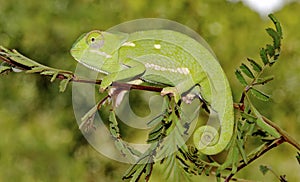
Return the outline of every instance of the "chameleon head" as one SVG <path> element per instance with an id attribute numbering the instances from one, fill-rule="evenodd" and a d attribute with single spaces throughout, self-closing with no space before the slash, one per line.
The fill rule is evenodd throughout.
<path id="1" fill-rule="evenodd" d="M 74 58 L 77 61 L 85 66 L 95 70 L 98 71 L 97 69 L 101 70 L 100 64 L 101 66 L 106 58 L 110 56 L 109 55 L 100 49 L 102 49 L 104 45 L 104 36 L 102 32 L 98 30 L 93 30 L 93 31 L 83 34 L 76 40 L 71 49 L 71 54 Z"/>
<path id="2" fill-rule="evenodd" d="M 115 51 L 124 43 L 127 38 L 127 34 L 120 34 L 122 33 L 117 34 L 96 30 L 84 34 L 79 37 L 73 45 L 70 51 L 75 60 L 87 67 L 96 71 L 106 73 L 107 71 L 103 69 L 103 64 L 112 57 Z"/>

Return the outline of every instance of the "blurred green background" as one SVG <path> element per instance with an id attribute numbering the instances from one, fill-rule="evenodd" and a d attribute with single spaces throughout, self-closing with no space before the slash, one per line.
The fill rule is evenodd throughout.
<path id="1" fill-rule="evenodd" d="M 53 67 L 74 70 L 76 65 L 69 53 L 71 45 L 81 33 L 94 29 L 105 30 L 117 24 L 133 19 L 149 17 L 170 19 L 188 26 L 199 33 L 210 45 L 216 54 L 228 77 L 236 100 L 240 97 L 242 88 L 235 79 L 234 71 L 246 57 L 258 58 L 258 49 L 271 41 L 263 29 L 272 26 L 271 22 L 240 2 L 231 3 L 224 0 L 174 0 L 170 1 L 154 0 L 20 0 L 0 0 L 0 45 L 10 48 L 14 48 L 29 57 L 42 63 Z M 65 93 L 58 93 L 58 82 L 50 84 L 49 79 L 36 75 L 12 74 L 0 76 L 0 181 L 99 181 L 103 182 L 112 181 L 121 181 L 122 175 L 129 166 L 104 157 L 88 145 L 78 129 L 73 112 L 70 86 Z M 272 69 L 275 80 L 263 88 L 265 92 L 272 95 L 272 100 L 268 103 L 257 101 L 255 103 L 262 113 L 274 121 L 299 141 L 300 119 L 300 50 L 300 23 L 299 18 L 300 4 L 295 2 L 286 5 L 274 15 L 282 22 L 284 34 L 282 54 L 278 63 Z M 300 181 L 300 167 L 295 159 L 296 151 L 286 143 L 265 155 L 236 176 L 252 180 L 269 181 L 275 181 L 274 177 L 270 174 L 263 176 L 258 169 L 259 164 L 267 165 L 280 174 L 286 174 L 289 181 Z M 162 181 L 163 170 L 156 169 L 150 181 Z M 192 179 L 196 181 L 208 181 L 214 178 L 200 176 Z"/>

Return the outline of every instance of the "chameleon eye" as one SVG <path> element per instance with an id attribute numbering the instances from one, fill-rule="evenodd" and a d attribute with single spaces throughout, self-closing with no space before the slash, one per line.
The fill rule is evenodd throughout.
<path id="1" fill-rule="evenodd" d="M 101 32 L 102 31 L 94 30 L 96 31 L 92 31 L 87 34 L 86 39 L 87 44 L 91 47 L 89 48 L 97 49 L 101 48 L 104 44 L 104 38 Z"/>

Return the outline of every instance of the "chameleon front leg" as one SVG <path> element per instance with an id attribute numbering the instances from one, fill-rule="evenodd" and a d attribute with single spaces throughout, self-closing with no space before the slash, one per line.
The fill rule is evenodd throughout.
<path id="1" fill-rule="evenodd" d="M 112 82 L 130 79 L 131 80 L 137 78 L 145 72 L 146 70 L 145 65 L 140 62 L 133 60 L 131 60 L 125 65 L 129 67 L 121 70 L 121 65 L 119 65 L 120 67 L 120 69 L 118 69 L 114 72 L 112 72 L 107 75 L 103 78 L 101 83 L 100 86 L 100 91 L 103 92 L 106 88 L 112 84 Z"/>

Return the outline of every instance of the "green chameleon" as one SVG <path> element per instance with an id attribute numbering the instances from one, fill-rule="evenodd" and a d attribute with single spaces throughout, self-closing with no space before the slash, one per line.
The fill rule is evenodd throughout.
<path id="1" fill-rule="evenodd" d="M 154 30 L 138 31 L 130 34 L 118 32 L 109 32 L 94 30 L 79 37 L 72 47 L 71 54 L 79 63 L 95 71 L 100 72 L 105 74 L 100 86 L 100 90 L 103 91 L 115 81 L 130 81 L 138 79 L 145 82 L 161 84 L 165 86 L 161 92 L 162 97 L 168 94 L 174 96 L 176 103 L 180 100 L 186 103 L 190 103 L 193 99 L 198 98 L 210 108 L 210 116 L 217 116 L 218 124 L 214 123 L 199 127 L 194 134 L 194 142 L 196 146 L 203 154 L 212 155 L 219 153 L 224 150 L 230 141 L 233 134 L 234 119 L 232 97 L 230 88 L 226 77 L 218 62 L 212 53 L 200 43 L 187 35 L 175 31 L 162 29 L 160 30 Z"/>

